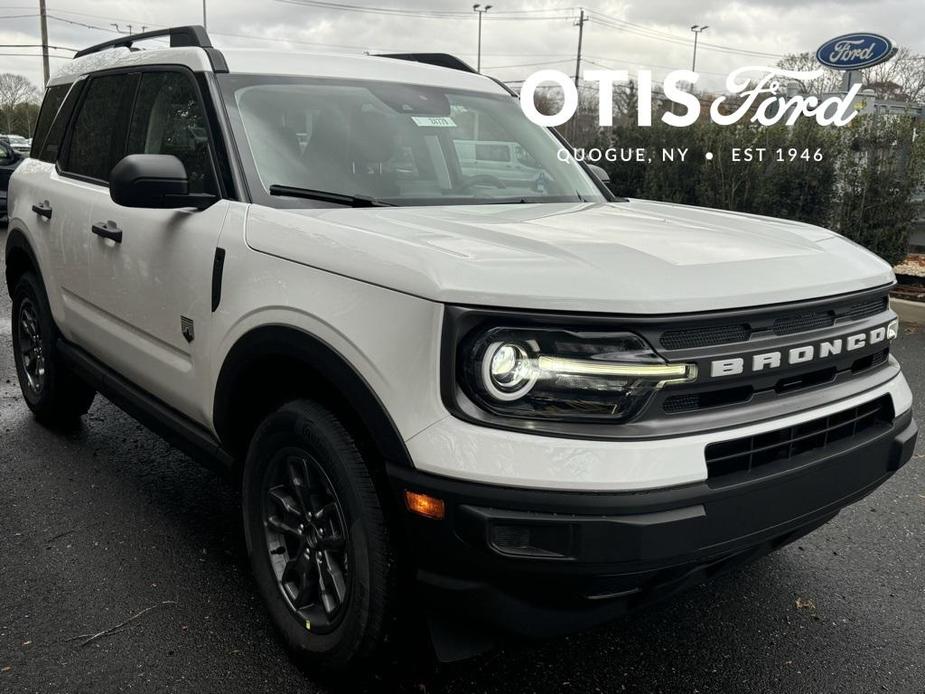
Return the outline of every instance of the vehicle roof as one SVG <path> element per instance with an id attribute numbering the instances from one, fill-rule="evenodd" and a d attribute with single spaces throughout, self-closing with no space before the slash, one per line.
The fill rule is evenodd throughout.
<path id="1" fill-rule="evenodd" d="M 335 54 L 256 49 L 220 49 L 231 73 L 259 74 L 385 81 L 504 94 L 505 90 L 490 78 L 474 73 L 405 60 L 356 54 Z M 214 70 L 206 50 L 197 47 L 157 48 L 134 51 L 120 47 L 105 50 L 75 59 L 63 65 L 49 82 L 49 86 L 71 82 L 82 75 L 113 68 L 152 65 L 183 65 L 197 72 L 208 72 Z"/>

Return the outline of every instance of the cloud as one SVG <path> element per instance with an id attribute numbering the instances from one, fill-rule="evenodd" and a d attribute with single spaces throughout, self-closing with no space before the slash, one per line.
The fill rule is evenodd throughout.
<path id="1" fill-rule="evenodd" d="M 774 54 L 810 51 L 835 34 L 856 30 L 878 31 L 915 50 L 925 53 L 925 35 L 920 31 L 925 15 L 921 0 L 819 2 L 812 0 L 765 0 L 733 2 L 726 0 L 631 0 L 627 3 L 599 0 L 589 7 L 591 19 L 585 27 L 583 52 L 592 66 L 630 69 L 651 68 L 659 79 L 671 69 L 690 68 L 692 50 L 690 24 L 710 24 L 710 29 L 702 35 L 697 62 L 704 86 L 718 86 L 727 72 L 742 65 L 774 63 L 774 56 L 733 53 L 738 50 Z M 351 12 L 270 0 L 208 0 L 209 28 L 216 45 L 283 48 L 331 52 L 428 51 L 453 53 L 475 65 L 477 21 L 468 4 L 445 0 L 352 0 L 352 4 L 419 11 L 423 13 L 460 12 L 459 16 L 437 18 Z M 482 65 L 488 73 L 506 80 L 520 80 L 542 66 L 573 73 L 577 43 L 576 8 L 567 0 L 528 1 L 519 0 L 496 5 L 483 19 Z M 49 9 L 49 43 L 79 48 L 116 36 L 114 22 L 122 30 L 202 22 L 201 3 L 188 0 L 162 0 L 156 3 L 139 0 L 98 0 L 91 4 L 75 0 L 57 0 Z M 30 14 L 28 10 L 0 8 L 0 44 L 39 43 L 38 17 L 2 18 L 6 15 Z M 0 70 L 22 73 L 38 84 L 41 80 L 41 58 L 2 55 Z M 0 48 L 0 53 L 39 53 L 38 49 Z"/>

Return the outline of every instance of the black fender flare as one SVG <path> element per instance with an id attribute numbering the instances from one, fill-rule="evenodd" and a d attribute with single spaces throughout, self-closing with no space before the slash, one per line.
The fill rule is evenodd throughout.
<path id="1" fill-rule="evenodd" d="M 306 367 L 323 378 L 322 385 L 334 389 L 339 399 L 347 404 L 361 419 L 361 423 L 385 458 L 385 462 L 406 467 L 413 467 L 409 453 L 397 428 L 381 401 L 360 373 L 341 355 L 324 341 L 299 329 L 287 326 L 273 325 L 255 328 L 238 339 L 225 358 L 215 387 L 213 406 L 213 424 L 221 442 L 234 439 L 233 414 L 235 390 L 248 369 L 255 361 L 270 356 L 291 359 L 304 363 Z"/>
<path id="2" fill-rule="evenodd" d="M 13 261 L 19 254 L 23 253 L 37 273 L 41 274 L 41 267 L 37 256 L 24 232 L 17 228 L 10 228 L 5 246 L 5 277 L 9 293 L 12 295 L 14 279 L 21 271 L 21 264 Z"/>

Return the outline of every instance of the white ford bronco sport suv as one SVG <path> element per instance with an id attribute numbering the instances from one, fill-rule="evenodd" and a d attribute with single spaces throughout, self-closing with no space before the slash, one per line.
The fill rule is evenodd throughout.
<path id="1" fill-rule="evenodd" d="M 183 27 L 120 39 L 82 51 L 47 86 L 32 155 L 12 176 L 6 261 L 17 372 L 27 405 L 46 423 L 80 417 L 98 391 L 195 458 L 239 475 L 247 546 L 258 588 L 284 640 L 296 654 L 320 667 L 342 668 L 378 653 L 411 605 L 429 626 L 438 656 L 448 659 L 483 649 L 497 634 L 554 635 L 597 624 L 795 540 L 876 488 L 911 458 L 916 436 L 910 389 L 889 349 L 899 326 L 886 296 L 894 278 L 888 264 L 831 231 L 791 221 L 614 197 L 586 166 L 557 156 L 565 145 L 556 134 L 530 123 L 510 91 L 449 55 L 354 56 L 214 49 L 201 27 Z M 138 51 L 133 43 L 168 36 L 172 46 Z"/>

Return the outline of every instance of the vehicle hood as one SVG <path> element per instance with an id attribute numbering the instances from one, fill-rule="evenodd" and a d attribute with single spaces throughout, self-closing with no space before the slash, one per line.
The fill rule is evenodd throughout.
<path id="1" fill-rule="evenodd" d="M 248 215 L 247 240 L 252 249 L 439 302 L 518 308 L 644 314 L 690 312 L 754 306 L 830 296 L 888 284 L 894 280 L 889 264 L 832 231 L 798 222 L 689 206 L 635 200 L 617 203 L 471 205 L 369 208 L 279 209 L 253 206 Z"/>

